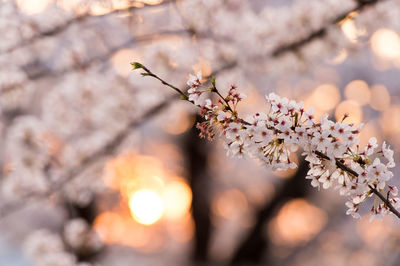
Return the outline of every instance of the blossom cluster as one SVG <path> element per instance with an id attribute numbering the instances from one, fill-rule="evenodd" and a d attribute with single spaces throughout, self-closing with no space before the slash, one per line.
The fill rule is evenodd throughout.
<path id="1" fill-rule="evenodd" d="M 91 266 L 96 265 L 86 262 L 79 262 L 75 255 L 69 252 L 62 239 L 61 236 L 46 229 L 39 229 L 28 236 L 24 243 L 24 253 L 34 261 L 34 265 L 53 266 Z M 79 223 L 73 220 L 68 226 L 70 228 L 66 228 L 65 237 L 69 245 L 72 243 L 79 244 L 81 243 L 82 239 L 88 235 L 81 230 L 77 230 L 70 227 L 77 227 L 72 223 Z M 91 245 L 85 248 L 98 249 L 101 247 L 101 242 L 95 241 L 91 241 Z M 75 246 L 71 246 L 72 250 L 76 248 Z M 78 238 L 81 240 L 77 242 Z M 80 244 L 79 248 L 82 248 Z M 80 236 L 77 234 L 80 233 Z"/>
<path id="2" fill-rule="evenodd" d="M 190 100 L 200 108 L 200 114 L 206 120 L 196 126 L 200 129 L 200 136 L 212 139 L 218 131 L 225 139 L 225 145 L 228 154 L 241 156 L 246 154 L 256 158 L 275 169 L 297 168 L 296 164 L 290 160 L 290 153 L 301 148 L 310 168 L 305 179 L 310 179 L 312 187 L 327 189 L 332 187 L 338 189 L 340 194 L 349 198 L 345 205 L 349 208 L 347 213 L 356 218 L 361 217 L 358 213 L 360 206 L 369 197 L 374 195 L 373 190 L 377 191 L 387 196 L 387 200 L 396 209 L 400 208 L 400 198 L 394 197 L 398 192 L 396 187 L 386 184 L 394 176 L 390 169 L 395 166 L 393 152 L 385 142 L 379 146 L 375 137 L 371 138 L 365 147 L 360 147 L 360 141 L 358 135 L 363 125 L 356 126 L 345 122 L 347 114 L 343 117 L 342 121 L 335 122 L 328 119 L 328 115 L 323 116 L 318 122 L 313 116 L 313 109 L 305 110 L 303 103 L 280 97 L 272 92 L 266 98 L 270 109 L 266 112 L 260 112 L 248 117 L 244 120 L 238 116 L 237 105 L 245 96 L 237 91 L 235 86 L 231 87 L 226 98 L 220 94 L 215 85 L 215 79 L 211 80 L 212 87 L 208 88 L 201 83 L 202 77 L 200 72 L 195 76 L 191 74 L 187 84 L 191 87 L 188 91 Z M 384 201 L 376 200 L 371 209 L 372 217 L 380 218 L 389 211 L 389 207 Z M 204 95 L 207 92 L 214 92 L 220 97 L 216 103 Z"/>

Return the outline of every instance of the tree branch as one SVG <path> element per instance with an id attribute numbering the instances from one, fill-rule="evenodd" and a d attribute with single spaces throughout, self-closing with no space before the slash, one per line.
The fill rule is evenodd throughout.
<path id="1" fill-rule="evenodd" d="M 52 195 L 61 189 L 66 184 L 78 176 L 90 166 L 99 161 L 103 156 L 108 156 L 116 152 L 122 142 L 128 137 L 130 132 L 138 127 L 158 114 L 168 106 L 172 102 L 178 99 L 174 94 L 162 102 L 154 106 L 142 115 L 140 118 L 132 120 L 128 125 L 117 134 L 110 141 L 106 143 L 95 152 L 83 158 L 78 167 L 72 169 L 67 172 L 61 182 L 54 184 L 48 192 L 41 194 L 33 193 L 25 196 L 24 199 L 15 203 L 4 205 L 0 208 L 0 220 L 10 215 L 23 207 L 27 206 L 26 201 L 28 199 L 41 199 Z M 212 73 L 212 75 L 216 75 L 221 72 L 236 67 L 236 62 L 229 62 L 224 65 Z"/>
<path id="2" fill-rule="evenodd" d="M 369 6 L 373 6 L 379 2 L 383 2 L 385 0 L 357 0 L 357 6 L 350 10 L 339 15 L 335 18 L 327 25 L 323 26 L 320 28 L 313 31 L 307 36 L 303 38 L 293 42 L 276 48 L 272 53 L 272 57 L 278 57 L 288 52 L 297 50 L 303 46 L 319 38 L 323 38 L 326 34 L 329 26 L 337 24 L 354 12 L 361 12 L 365 8 Z"/>
<path id="3" fill-rule="evenodd" d="M 82 14 L 70 19 L 65 21 L 64 23 L 53 28 L 48 30 L 36 33 L 35 35 L 28 39 L 23 40 L 18 44 L 5 50 L 1 53 L 9 53 L 13 51 L 30 45 L 43 37 L 48 37 L 57 35 L 63 32 L 68 29 L 71 25 L 79 23 L 84 21 L 90 18 L 99 18 L 106 17 L 111 15 L 129 12 L 140 9 L 152 7 L 157 7 L 171 3 L 175 2 L 177 0 L 166 0 L 156 5 L 151 5 L 144 3 L 142 7 L 132 6 L 128 6 L 123 8 L 115 9 L 105 14 L 96 16 L 86 13 Z"/>
<path id="4" fill-rule="evenodd" d="M 381 199 L 393 214 L 400 218 L 400 212 L 395 209 L 394 207 L 385 196 L 380 193 L 377 189 L 370 185 L 368 185 L 372 192 Z M 353 170 L 342 163 L 337 159 L 335 159 L 337 167 L 347 172 L 356 177 L 360 176 L 358 174 L 358 173 Z M 331 159 L 326 155 L 321 152 L 317 151 L 314 152 L 314 153 L 324 159 L 329 160 Z"/>

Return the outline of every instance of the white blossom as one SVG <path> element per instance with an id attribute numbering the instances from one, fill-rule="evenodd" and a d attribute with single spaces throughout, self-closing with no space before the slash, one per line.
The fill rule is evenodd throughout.
<path id="1" fill-rule="evenodd" d="M 242 121 L 236 110 L 237 103 L 241 101 L 244 97 L 237 92 L 236 86 L 231 86 L 228 95 L 224 98 L 218 93 L 221 98 L 216 105 L 210 99 L 206 99 L 204 105 L 198 105 L 201 109 L 200 114 L 207 120 L 197 126 L 201 131 L 200 136 L 210 135 L 214 136 L 214 130 L 220 130 L 225 139 L 225 146 L 228 155 L 249 155 L 256 158 L 273 169 L 282 169 L 295 168 L 296 164 L 290 160 L 291 146 L 298 146 L 302 148 L 310 167 L 305 179 L 310 179 L 313 187 L 328 189 L 332 187 L 339 190 L 339 194 L 350 198 L 346 205 L 350 209 L 346 212 L 356 218 L 361 217 L 358 213 L 359 207 L 372 193 L 371 187 L 384 194 L 397 195 L 397 188 L 386 183 L 394 176 L 389 169 L 394 167 L 393 151 L 384 142 L 380 151 L 377 151 L 378 144 L 376 138 L 371 138 L 363 152 L 359 152 L 359 140 L 358 135 L 363 125 L 357 127 L 344 121 L 347 116 L 340 122 L 334 122 L 328 119 L 327 115 L 323 116 L 320 123 L 316 123 L 313 114 L 313 108 L 305 111 L 302 103 L 297 103 L 286 98 L 282 98 L 273 93 L 269 94 L 266 99 L 270 106 L 268 113 L 257 113 Z M 377 201 L 372 207 L 371 212 L 373 217 L 380 218 L 388 212 L 388 207 L 386 203 Z M 201 84 L 197 82 L 196 76 L 192 75 L 187 83 L 201 90 Z M 394 205 L 400 205 L 397 199 L 389 198 Z M 385 160 L 386 164 L 381 161 Z"/>

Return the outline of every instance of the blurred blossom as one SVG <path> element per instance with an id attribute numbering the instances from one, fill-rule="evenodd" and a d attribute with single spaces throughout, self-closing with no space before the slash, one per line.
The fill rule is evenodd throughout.
<path id="1" fill-rule="evenodd" d="M 76 218 L 67 222 L 64 228 L 64 237 L 66 242 L 72 249 L 76 250 L 78 254 L 89 255 L 94 252 L 99 250 L 102 246 L 102 242 L 96 232 L 92 230 L 85 220 L 80 218 Z"/>
<path id="2" fill-rule="evenodd" d="M 233 83 L 249 96 L 238 109 L 242 115 L 269 108 L 264 99 L 265 93 L 273 91 L 290 98 L 303 100 L 306 107 L 315 106 L 314 118 L 318 119 L 325 113 L 331 113 L 339 122 L 347 112 L 346 122 L 359 124 L 364 119 L 365 125 L 360 134 L 360 145 L 367 145 L 370 137 L 375 136 L 380 141 L 388 139 L 392 145 L 399 147 L 400 117 L 397 69 L 400 65 L 400 2 L 396 0 L 374 1 L 354 12 L 357 5 L 368 1 L 329 0 L 293 1 L 190 0 L 180 1 L 156 0 L 0 0 L 0 155 L 1 177 L 0 182 L 1 218 L 0 234 L 13 250 L 21 247 L 34 266 L 88 266 L 105 261 L 105 265 L 150 265 L 187 265 L 174 260 L 179 257 L 186 259 L 192 243 L 197 237 L 195 229 L 199 224 L 191 214 L 193 196 L 189 181 L 184 178 L 189 172 L 181 149 L 182 135 L 194 125 L 193 108 L 185 103 L 168 100 L 172 92 L 159 83 L 131 74 L 131 61 L 141 61 L 162 77 L 184 90 L 188 73 L 202 71 L 204 77 L 215 74 L 217 84 L 223 94 L 228 93 Z M 333 230 L 323 210 L 302 199 L 286 202 L 268 225 L 266 237 L 277 247 L 283 247 L 280 256 L 289 256 L 291 250 L 320 238 L 309 253 L 300 249 L 296 258 L 300 265 L 342 264 L 365 265 L 389 261 L 386 250 L 394 251 L 397 226 L 390 220 L 368 223 L 364 219 L 356 223 L 356 231 L 343 233 L 349 225 L 337 214 L 332 214 L 339 229 Z M 298 170 L 269 171 L 249 160 L 227 160 L 221 142 L 216 142 L 206 159 L 211 171 L 210 198 L 211 221 L 214 226 L 210 249 L 210 264 L 228 261 L 243 236 L 257 223 L 256 210 L 280 195 L 278 187 Z M 42 212 L 46 201 L 63 219 L 51 228 Z M 142 120 L 144 114 L 165 100 L 170 107 L 158 109 Z M 336 198 L 325 199 L 317 197 L 322 206 L 338 203 Z M 299 165 L 298 155 L 293 151 L 289 159 Z M 94 255 L 91 262 L 81 261 L 82 257 Z M 38 209 L 30 209 L 30 202 L 37 202 Z M 128 252 L 114 251 L 121 247 L 129 248 Z M 347 244 L 345 234 L 354 241 Z"/>
<path id="3" fill-rule="evenodd" d="M 76 260 L 75 256 L 67 252 L 62 241 L 60 236 L 44 229 L 32 233 L 27 238 L 24 245 L 24 249 L 27 255 L 34 261 L 34 265 L 43 266 L 76 266 Z"/>

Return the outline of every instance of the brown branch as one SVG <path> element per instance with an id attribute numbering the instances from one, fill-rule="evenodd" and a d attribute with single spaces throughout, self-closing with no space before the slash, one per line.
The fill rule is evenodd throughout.
<path id="1" fill-rule="evenodd" d="M 167 4 L 175 2 L 177 0 L 165 0 L 159 4 L 155 5 L 151 5 L 143 3 L 143 7 L 132 6 L 128 6 L 124 8 L 114 9 L 108 13 L 96 16 L 86 13 L 77 16 L 66 21 L 62 24 L 55 27 L 51 29 L 43 31 L 37 33 L 33 36 L 27 39 L 23 40 L 18 44 L 12 47 L 11 47 L 1 53 L 9 53 L 21 48 L 28 46 L 35 42 L 43 37 L 48 37 L 57 35 L 63 32 L 68 29 L 71 25 L 79 23 L 84 21 L 90 18 L 100 18 L 105 17 L 116 14 L 131 12 L 131 11 L 151 7 L 158 7 Z"/>
<path id="2" fill-rule="evenodd" d="M 400 212 L 396 210 L 396 209 L 384 195 L 380 193 L 377 189 L 370 185 L 368 185 L 372 192 L 381 199 L 393 214 L 400 218 Z M 335 159 L 336 161 L 336 165 L 341 169 L 347 172 L 356 177 L 360 176 L 359 175 L 359 174 L 350 168 L 345 165 L 337 159 Z M 330 160 L 330 158 L 326 155 L 321 152 L 317 151 L 313 152 L 320 157 L 327 160 Z"/>
<path id="3" fill-rule="evenodd" d="M 191 30 L 183 29 L 181 30 L 168 30 L 160 32 L 153 34 L 144 35 L 133 37 L 129 39 L 123 43 L 117 46 L 113 47 L 106 52 L 97 56 L 91 58 L 84 62 L 59 70 L 54 71 L 47 69 L 41 69 L 35 65 L 25 67 L 25 70 L 30 81 L 36 81 L 47 77 L 51 77 L 53 78 L 79 70 L 85 69 L 89 67 L 93 64 L 99 62 L 105 62 L 117 52 L 121 49 L 131 46 L 131 45 L 156 39 L 161 38 L 182 34 L 186 34 L 190 35 L 192 34 Z M 16 89 L 20 88 L 21 84 L 12 84 L 11 86 L 5 87 L 0 91 L 0 96 L 5 93 Z M 29 74 L 29 68 L 34 68 L 33 72 Z"/>
<path id="4" fill-rule="evenodd" d="M 385 196 L 381 194 L 378 190 L 370 185 L 369 186 L 369 187 L 373 193 L 379 197 L 385 204 L 393 214 L 400 218 L 400 212 L 395 209 L 394 207 Z"/>
<path id="5" fill-rule="evenodd" d="M 156 105 L 143 114 L 140 118 L 132 120 L 128 125 L 117 134 L 110 141 L 106 143 L 95 152 L 83 158 L 78 166 L 68 171 L 59 183 L 53 185 L 51 189 L 45 193 L 41 194 L 33 193 L 25 196 L 24 199 L 15 203 L 4 205 L 0 208 L 0 220 L 28 205 L 26 202 L 29 199 L 42 199 L 50 196 L 62 189 L 63 186 L 77 177 L 92 165 L 98 162 L 102 158 L 114 154 L 118 149 L 123 141 L 128 137 L 130 132 L 138 127 L 158 114 L 168 106 L 172 101 L 180 99 L 173 95 L 162 102 Z M 235 67 L 237 62 L 229 62 L 212 73 L 213 76 L 221 72 Z"/>
<path id="6" fill-rule="evenodd" d="M 84 69 L 90 66 L 92 63 L 105 61 L 121 49 L 125 48 L 131 45 L 152 40 L 159 38 L 167 37 L 176 35 L 185 34 L 191 34 L 190 30 L 184 29 L 178 30 L 167 30 L 152 34 L 147 34 L 130 38 L 126 41 L 120 45 L 113 47 L 103 54 L 94 57 L 90 59 L 85 62 L 79 63 L 78 65 L 67 68 L 57 71 L 44 71 L 36 73 L 28 77 L 32 80 L 36 80 L 45 77 L 50 76 L 55 77 L 53 76 L 58 76 L 74 71 L 78 69 Z"/>
<path id="7" fill-rule="evenodd" d="M 272 57 L 278 57 L 287 52 L 295 51 L 307 44 L 317 39 L 322 38 L 327 34 L 327 30 L 331 25 L 335 25 L 337 24 L 350 15 L 355 12 L 361 12 L 365 8 L 369 6 L 373 6 L 379 2 L 385 1 L 383 0 L 358 0 L 356 7 L 348 11 L 344 12 L 340 14 L 336 17 L 327 25 L 325 25 L 309 33 L 309 35 L 305 37 L 295 41 L 276 48 L 272 53 Z"/>

